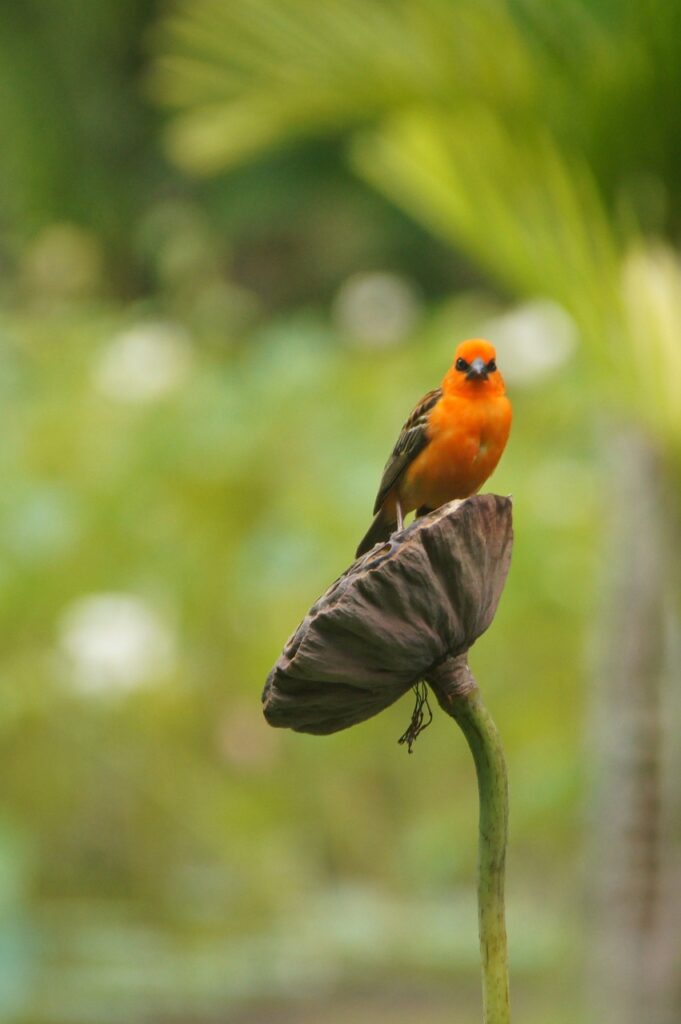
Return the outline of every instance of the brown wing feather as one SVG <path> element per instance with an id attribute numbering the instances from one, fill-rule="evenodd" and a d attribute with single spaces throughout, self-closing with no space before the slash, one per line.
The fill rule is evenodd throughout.
<path id="1" fill-rule="evenodd" d="M 411 413 L 404 425 L 389 459 L 386 464 L 379 487 L 374 507 L 374 513 L 378 512 L 388 493 L 408 466 L 425 446 L 427 442 L 427 433 L 428 413 L 442 396 L 442 388 L 437 388 L 428 392 L 421 400 Z"/>

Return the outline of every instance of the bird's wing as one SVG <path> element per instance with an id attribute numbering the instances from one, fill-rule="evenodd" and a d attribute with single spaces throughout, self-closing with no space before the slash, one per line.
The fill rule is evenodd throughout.
<path id="1" fill-rule="evenodd" d="M 378 512 L 388 493 L 408 466 L 425 446 L 427 442 L 427 434 L 428 414 L 442 396 L 442 388 L 437 388 L 428 392 L 416 406 L 406 421 L 385 467 L 374 506 L 374 514 Z"/>

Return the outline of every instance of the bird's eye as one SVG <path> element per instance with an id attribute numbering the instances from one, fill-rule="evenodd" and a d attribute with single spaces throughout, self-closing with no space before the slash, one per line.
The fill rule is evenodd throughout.
<path id="1" fill-rule="evenodd" d="M 456 360 L 455 367 L 456 371 L 464 372 L 470 369 L 469 363 L 463 358 L 460 357 Z"/>
<path id="2" fill-rule="evenodd" d="M 496 360 L 492 359 L 487 363 L 487 371 L 490 373 L 494 372 L 497 370 L 497 366 L 495 361 Z"/>

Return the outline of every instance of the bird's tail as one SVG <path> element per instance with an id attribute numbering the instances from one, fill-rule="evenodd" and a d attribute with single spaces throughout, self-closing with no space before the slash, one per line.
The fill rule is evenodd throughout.
<path id="1" fill-rule="evenodd" d="M 385 511 L 382 507 L 376 514 L 367 532 L 361 541 L 356 552 L 356 557 L 359 557 L 372 548 L 376 544 L 388 540 L 392 533 L 396 527 L 396 521 L 389 521 L 385 515 Z"/>

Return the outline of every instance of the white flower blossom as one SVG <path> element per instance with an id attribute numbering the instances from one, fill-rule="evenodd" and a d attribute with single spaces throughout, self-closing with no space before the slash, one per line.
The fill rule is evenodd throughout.
<path id="1" fill-rule="evenodd" d="M 178 389 L 186 379 L 191 369 L 193 358 L 191 343 L 187 332 L 178 325 L 158 321 L 139 324 L 115 336 L 100 354 L 94 368 L 94 383 L 98 390 L 107 397 L 121 402 L 138 403 L 150 402 L 163 397 Z"/>
<path id="2" fill-rule="evenodd" d="M 58 625 L 58 648 L 65 662 L 70 681 L 75 688 L 86 693 L 95 693 L 109 690 L 128 691 L 150 682 L 171 670 L 175 660 L 175 639 L 170 629 L 153 608 L 140 598 L 129 593 L 99 593 L 85 596 L 72 603 L 63 614 Z"/>
<path id="3" fill-rule="evenodd" d="M 495 344 L 500 368 L 507 383 L 520 385 L 538 383 L 559 370 L 569 361 L 577 347 L 578 335 L 576 325 L 568 313 L 558 304 L 545 300 L 538 300 L 526 303 L 503 315 L 496 317 L 485 324 L 483 334 Z"/>

